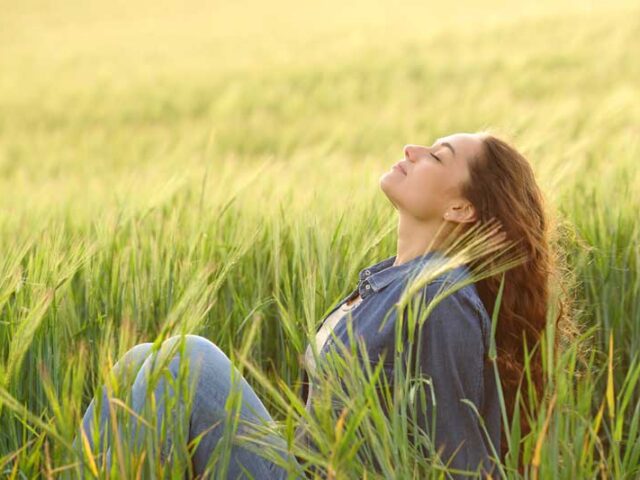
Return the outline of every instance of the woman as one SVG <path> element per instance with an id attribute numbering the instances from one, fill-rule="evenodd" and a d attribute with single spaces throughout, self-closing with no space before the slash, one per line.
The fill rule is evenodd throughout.
<path id="1" fill-rule="evenodd" d="M 506 271 L 495 338 L 501 387 L 510 420 L 516 401 L 516 393 L 523 377 L 525 346 L 530 358 L 531 377 L 539 399 L 544 387 L 538 341 L 546 323 L 550 274 L 554 273 L 542 196 L 526 159 L 505 142 L 486 132 L 453 134 L 440 139 L 431 146 L 405 145 L 403 158 L 380 178 L 380 187 L 399 213 L 397 254 L 360 271 L 358 286 L 329 313 L 305 354 L 306 368 L 315 380 L 315 361 L 337 343 L 348 343 L 348 330 L 364 339 L 369 360 L 385 362 L 385 372 L 393 361 L 395 311 L 382 329 L 378 328 L 382 319 L 391 311 L 415 273 L 441 259 L 446 259 L 452 245 L 475 225 L 498 219 L 503 239 L 518 241 L 524 261 Z M 420 332 L 415 359 L 417 370 L 432 378 L 436 404 L 418 415 L 417 424 L 427 432 L 435 415 L 434 445 L 440 448 L 442 461 L 451 467 L 499 474 L 493 463 L 503 459 L 507 446 L 505 428 L 501 420 L 498 386 L 488 357 L 492 315 L 502 276 L 494 274 L 458 289 L 441 300 L 430 313 Z M 163 342 L 159 355 L 170 351 L 168 366 L 174 378 L 179 376 L 180 359 L 188 355 L 190 371 L 196 371 L 192 409 L 185 438 L 199 440 L 192 459 L 193 473 L 201 475 L 223 432 L 224 405 L 231 387 L 230 374 L 235 371 L 226 355 L 210 341 L 193 335 L 182 338 L 183 351 L 174 352 L 179 336 Z M 133 411 L 140 412 L 146 402 L 148 372 L 158 355 L 150 353 L 151 344 L 139 344 L 131 350 L 114 366 L 114 373 L 132 383 Z M 245 448 L 233 447 L 226 478 L 237 478 L 245 468 L 254 478 L 286 478 L 287 472 L 274 463 Z M 419 291 L 427 303 L 443 288 L 468 277 L 481 263 L 484 270 L 499 263 L 480 255 L 438 277 Z M 262 402 L 243 378 L 238 378 L 242 391 L 241 419 L 272 421 Z M 95 405 L 93 400 L 84 415 L 83 427 L 85 448 L 93 447 L 94 426 L 106 434 L 109 414 L 107 392 L 103 388 L 102 407 L 97 425 L 92 425 Z M 484 419 L 486 434 L 480 427 L 477 417 L 462 397 L 472 401 Z M 152 387 L 158 399 L 168 386 L 165 380 Z M 530 430 L 525 415 L 520 415 L 522 436 Z M 309 409 L 316 385 L 312 381 L 306 398 Z M 269 438 L 269 442 L 285 447 L 282 438 Z M 158 420 L 166 413 L 160 400 Z M 298 441 L 306 440 L 303 430 L 298 430 Z M 522 399 L 524 408 L 531 407 Z"/>

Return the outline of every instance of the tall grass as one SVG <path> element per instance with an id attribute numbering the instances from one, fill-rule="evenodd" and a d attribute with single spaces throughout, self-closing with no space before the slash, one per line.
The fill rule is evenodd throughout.
<path id="1" fill-rule="evenodd" d="M 457 14 L 441 6 L 387 3 L 251 4 L 251 16 L 239 7 L 176 2 L 95 5 L 24 2 L 1 6 L 0 28 L 0 312 L 0 472 L 11 478 L 56 477 L 64 473 L 91 475 L 94 452 L 75 453 L 72 443 L 84 410 L 99 387 L 108 383 L 110 367 L 136 343 L 160 341 L 181 332 L 205 335 L 229 355 L 266 405 L 289 449 L 306 459 L 302 468 L 336 478 L 445 478 L 445 466 L 408 443 L 411 381 L 385 383 L 380 366 L 364 373 L 347 362 L 327 379 L 327 387 L 348 410 L 320 407 L 318 419 L 308 418 L 298 397 L 301 354 L 320 320 L 336 300 L 354 288 L 358 270 L 395 252 L 395 212 L 378 187 L 379 176 L 400 157 L 404 143 L 429 144 L 441 135 L 493 126 L 512 135 L 533 166 L 559 230 L 557 240 L 576 279 L 575 315 L 584 333 L 555 360 L 545 350 L 545 370 L 551 385 L 536 414 L 532 434 L 522 439 L 515 420 L 510 427 L 511 454 L 504 460 L 504 473 L 517 478 L 515 459 L 522 450 L 528 478 L 633 478 L 640 475 L 640 263 L 638 138 L 640 11 L 632 1 L 597 4 L 545 2 L 484 6 L 459 1 Z M 144 456 L 118 463 L 115 476 L 147 473 L 158 467 L 151 450 Z M 296 424 L 307 421 L 321 454 L 298 451 L 291 441 Z M 180 470 L 179 460 L 164 472 L 170 476 Z M 223 464 L 225 445 L 211 461 Z M 382 415 L 384 399 L 395 415 Z"/>

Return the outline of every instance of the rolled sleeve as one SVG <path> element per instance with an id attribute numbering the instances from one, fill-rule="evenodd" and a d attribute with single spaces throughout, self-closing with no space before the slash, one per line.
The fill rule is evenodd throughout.
<path id="1" fill-rule="evenodd" d="M 431 378 L 432 388 L 424 382 L 419 383 L 424 394 L 425 403 L 418 399 L 415 403 L 418 426 L 427 433 L 444 464 L 456 469 L 476 471 L 482 461 L 484 472 L 489 471 L 493 464 L 483 438 L 484 434 L 476 413 L 471 406 L 460 400 L 468 398 L 481 412 L 483 392 L 483 365 L 485 350 L 481 321 L 471 300 L 459 291 L 441 297 L 420 328 L 417 324 L 412 346 L 414 373 Z M 420 292 L 421 302 L 414 318 L 418 319 L 422 315 L 420 309 L 427 307 L 429 303 L 444 287 L 440 283 L 427 285 Z M 454 478 L 469 478 L 464 476 L 454 476 Z"/>

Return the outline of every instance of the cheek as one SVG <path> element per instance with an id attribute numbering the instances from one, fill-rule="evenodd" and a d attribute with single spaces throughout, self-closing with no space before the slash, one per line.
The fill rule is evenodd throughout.
<path id="1" fill-rule="evenodd" d="M 414 171 L 415 175 L 407 179 L 409 181 L 405 184 L 407 197 L 415 207 L 425 215 L 431 216 L 440 214 L 455 187 L 451 176 L 436 168 L 422 168 L 424 169 Z"/>
<path id="2" fill-rule="evenodd" d="M 439 195 L 443 188 L 443 179 L 432 169 L 423 168 L 425 169 L 413 171 L 411 176 L 407 180 L 406 187 L 413 195 L 428 198 Z"/>
<path id="3" fill-rule="evenodd" d="M 404 191 L 405 197 L 410 205 L 416 216 L 423 217 L 431 216 L 436 211 L 437 211 L 442 200 L 442 184 L 432 177 L 428 177 L 424 176 L 420 177 L 416 175 L 415 177 L 410 179 L 404 186 Z"/>

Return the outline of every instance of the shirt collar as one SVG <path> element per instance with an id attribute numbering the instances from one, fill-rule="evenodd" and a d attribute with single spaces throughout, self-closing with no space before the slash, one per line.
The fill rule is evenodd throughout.
<path id="1" fill-rule="evenodd" d="M 394 280 L 403 276 L 415 269 L 420 269 L 430 260 L 434 260 L 437 258 L 443 258 L 444 255 L 439 251 L 433 250 L 399 265 L 393 265 L 397 255 L 389 257 L 379 262 L 362 269 L 359 273 L 359 282 L 358 289 L 363 298 L 371 293 L 370 290 L 376 293 L 385 287 Z M 365 288 L 368 283 L 371 288 Z"/>

